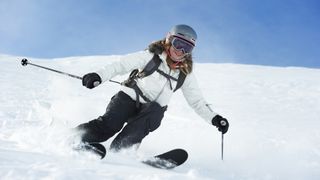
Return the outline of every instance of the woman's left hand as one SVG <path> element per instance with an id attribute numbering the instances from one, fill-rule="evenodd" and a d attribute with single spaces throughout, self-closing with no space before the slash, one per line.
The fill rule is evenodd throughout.
<path id="1" fill-rule="evenodd" d="M 229 125 L 229 123 L 227 119 L 222 117 L 223 116 L 217 115 L 212 119 L 212 124 L 218 128 L 218 130 L 224 134 L 228 131 Z"/>

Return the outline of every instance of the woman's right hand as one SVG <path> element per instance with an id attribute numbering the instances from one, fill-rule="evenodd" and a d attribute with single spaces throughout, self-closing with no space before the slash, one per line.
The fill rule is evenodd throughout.
<path id="1" fill-rule="evenodd" d="M 100 76 L 96 73 L 89 73 L 85 75 L 84 75 L 82 79 L 82 85 L 90 89 L 91 89 L 99 85 L 99 83 L 100 85 L 102 81 Z"/>

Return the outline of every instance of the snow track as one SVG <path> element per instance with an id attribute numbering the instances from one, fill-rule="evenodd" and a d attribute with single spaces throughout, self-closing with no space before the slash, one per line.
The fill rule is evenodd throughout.
<path id="1" fill-rule="evenodd" d="M 207 100 L 215 111 L 228 118 L 230 125 L 229 131 L 225 136 L 225 161 L 220 161 L 220 135 L 214 127 L 209 125 L 191 110 L 183 98 L 181 92 L 177 92 L 171 102 L 159 129 L 145 138 L 137 153 L 129 150 L 118 154 L 109 153 L 104 160 L 99 160 L 92 155 L 78 153 L 71 150 L 68 145 L 73 136 L 72 128 L 79 124 L 95 118 L 103 113 L 110 99 L 119 89 L 118 84 L 106 83 L 92 90 L 84 88 L 79 80 L 33 67 L 21 67 L 19 58 L 0 54 L 0 179 L 167 179 L 273 179 L 320 179 L 320 173 L 320 95 L 320 70 L 304 68 L 286 68 L 231 64 L 195 64 L 196 76 Z M 77 57 L 49 60 L 30 60 L 30 61 L 81 76 L 113 61 L 117 60 L 119 56 L 97 56 L 95 57 Z M 173 148 L 185 148 L 189 154 L 189 160 L 182 166 L 170 171 L 151 168 L 138 162 L 139 159 L 160 153 Z M 118 81 L 127 77 L 116 77 Z M 103 143 L 108 146 L 110 141 Z"/>

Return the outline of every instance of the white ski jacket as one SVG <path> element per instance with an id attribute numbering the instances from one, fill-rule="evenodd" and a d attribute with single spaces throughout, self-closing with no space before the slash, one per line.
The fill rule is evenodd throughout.
<path id="1" fill-rule="evenodd" d="M 176 86 L 177 81 L 171 81 L 173 89 L 171 90 L 169 82 L 167 78 L 157 72 L 155 72 L 150 75 L 143 78 L 138 78 L 137 83 L 138 86 L 146 97 L 152 101 L 156 101 L 158 103 L 162 106 L 166 106 L 169 102 L 173 94 L 173 90 Z M 135 69 L 140 69 L 141 71 L 152 58 L 154 55 L 147 50 L 135 53 L 129 54 L 121 57 L 120 60 L 113 63 L 102 68 L 96 72 L 101 78 L 103 82 L 107 81 L 117 75 L 123 75 L 130 72 Z M 203 97 L 201 91 L 198 86 L 197 81 L 193 73 L 191 73 L 186 76 L 186 78 L 181 88 L 183 94 L 188 103 L 195 111 L 199 115 L 210 124 L 213 117 L 218 114 L 212 111 Z M 173 77 L 178 78 L 179 74 L 179 70 L 171 70 L 167 64 L 166 61 L 167 54 L 164 52 L 159 56 L 162 61 L 158 69 L 159 69 Z M 127 94 L 134 100 L 136 100 L 136 96 L 135 91 L 131 88 L 124 86 L 123 85 L 122 90 Z M 141 103 L 145 103 L 144 98 L 139 98 Z"/>

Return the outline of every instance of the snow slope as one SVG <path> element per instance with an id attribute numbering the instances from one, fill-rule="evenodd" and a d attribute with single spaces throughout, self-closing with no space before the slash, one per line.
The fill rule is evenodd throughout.
<path id="1" fill-rule="evenodd" d="M 119 85 L 112 83 L 106 83 L 92 90 L 84 88 L 79 80 L 30 66 L 21 67 L 20 58 L 0 54 L 0 179 L 135 179 L 139 180 L 150 179 L 170 179 L 174 180 L 199 179 L 320 179 L 320 69 L 288 68 L 230 64 L 195 64 L 195 72 L 204 95 L 215 111 L 228 118 L 231 125 L 229 131 L 225 136 L 224 162 L 220 160 L 221 135 L 214 127 L 209 125 L 191 110 L 184 99 L 181 92 L 177 92 L 170 104 L 160 128 L 146 137 L 136 154 L 132 149 L 118 154 L 109 153 L 107 158 L 99 161 L 94 155 L 77 153 L 71 150 L 69 144 L 73 136 L 71 129 L 80 123 L 86 122 L 104 113 L 105 108 L 110 99 L 119 89 Z M 94 57 L 74 57 L 48 60 L 30 59 L 31 62 L 61 70 L 81 76 L 113 61 L 117 61 L 119 56 L 98 56 Z M 137 162 L 141 159 L 177 147 L 188 150 L 189 158 L 185 165 L 169 171 L 151 168 Z M 115 78 L 115 80 L 124 80 L 124 76 Z M 108 146 L 110 141 L 103 143 Z"/>

